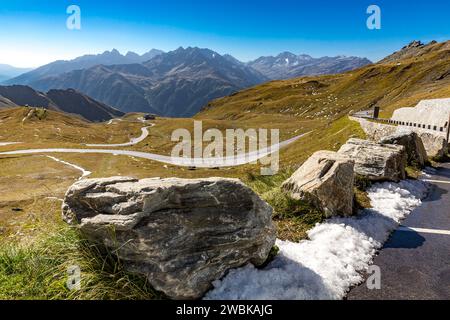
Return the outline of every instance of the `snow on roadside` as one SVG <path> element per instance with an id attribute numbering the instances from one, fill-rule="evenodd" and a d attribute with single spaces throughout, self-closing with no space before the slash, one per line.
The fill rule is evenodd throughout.
<path id="1" fill-rule="evenodd" d="M 79 178 L 81 179 L 92 174 L 92 172 L 88 171 L 81 167 L 71 163 L 64 161 L 52 156 L 46 156 L 49 158 L 53 160 L 71 167 L 78 170 L 82 172 L 82 176 Z"/>
<path id="2" fill-rule="evenodd" d="M 420 205 L 428 190 L 428 184 L 421 181 L 406 180 L 399 183 L 389 183 L 375 184 L 368 192 L 373 208 L 363 210 L 357 217 L 341 218 L 333 218 L 324 223 L 319 224 L 308 232 L 309 239 L 296 243 L 285 241 L 277 240 L 277 245 L 280 250 L 276 258 L 264 269 L 257 269 L 250 264 L 242 268 L 231 270 L 225 278 L 214 282 L 214 289 L 207 293 L 205 299 L 261 300 L 266 299 L 300 300 L 307 299 L 343 299 L 350 287 L 359 284 L 363 279 L 361 273 L 368 268 L 375 254 L 389 237 L 390 233 L 396 229 L 401 219 L 405 218 L 412 210 Z"/>

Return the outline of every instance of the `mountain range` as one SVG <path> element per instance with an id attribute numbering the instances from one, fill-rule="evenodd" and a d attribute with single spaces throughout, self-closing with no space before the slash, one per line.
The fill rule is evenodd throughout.
<path id="1" fill-rule="evenodd" d="M 232 96 L 220 98 L 210 102 L 196 117 L 203 119 L 235 119 L 245 117 L 249 122 L 251 117 L 271 117 L 275 119 L 277 115 L 310 121 L 325 119 L 328 124 L 337 119 L 357 111 L 370 109 L 377 105 L 383 112 L 382 117 L 390 117 L 393 111 L 401 107 L 412 107 L 424 99 L 446 98 L 450 96 L 450 41 L 439 43 L 435 41 L 425 44 L 418 41 L 414 41 L 378 62 L 352 71 L 334 75 L 301 77 L 293 79 L 269 82 L 240 92 Z"/>
<path id="2" fill-rule="evenodd" d="M 290 53 L 284 53 L 274 57 L 263 57 L 247 63 L 242 62 L 229 55 L 221 55 L 209 49 L 180 47 L 176 50 L 167 53 L 154 49 L 142 56 L 132 53 L 121 55 L 117 50 L 107 51 L 99 55 L 88 55 L 69 61 L 57 61 L 49 64 L 5 82 L 5 84 L 13 84 L 28 85 L 39 91 L 47 91 L 53 89 L 74 89 L 125 112 L 150 112 L 165 116 L 180 117 L 188 117 L 197 113 L 205 104 L 214 99 L 233 94 L 243 89 L 275 79 L 282 79 L 304 75 L 336 73 L 347 71 L 371 63 L 367 59 L 355 57 L 334 57 L 314 58 L 304 55 L 297 56 Z"/>
<path id="3" fill-rule="evenodd" d="M 29 68 L 19 68 L 15 67 L 5 64 L 0 64 L 0 82 L 6 81 L 7 80 L 18 76 L 24 73 L 30 72 L 33 69 Z"/>
<path id="4" fill-rule="evenodd" d="M 81 116 L 87 120 L 92 121 L 105 121 L 125 114 L 72 89 L 64 90 L 51 90 L 45 94 L 37 91 L 27 86 L 15 85 L 13 86 L 0 86 L 0 109 L 22 106 L 37 107 L 42 107 L 51 110 L 60 111 Z"/>
<path id="5" fill-rule="evenodd" d="M 274 57 L 272 56 L 261 57 L 248 63 L 248 65 L 263 74 L 271 80 L 280 80 L 294 78 L 307 75 L 317 75 L 341 73 L 361 67 L 372 63 L 371 61 L 365 58 L 340 56 L 334 57 L 328 57 L 314 58 L 306 54 L 298 55 L 288 52 L 284 52 Z"/>
<path id="6" fill-rule="evenodd" d="M 4 82 L 4 84 L 12 84 L 29 85 L 33 86 L 34 82 L 44 78 L 57 76 L 67 72 L 70 72 L 74 70 L 86 69 L 98 65 L 107 65 L 126 64 L 141 63 L 148 60 L 164 52 L 159 50 L 153 49 L 143 55 L 139 55 L 133 52 L 129 52 L 125 55 L 122 55 L 118 50 L 114 49 L 111 51 L 106 51 L 100 54 L 94 55 L 85 55 L 68 61 L 64 60 L 59 60 L 40 67 Z"/>

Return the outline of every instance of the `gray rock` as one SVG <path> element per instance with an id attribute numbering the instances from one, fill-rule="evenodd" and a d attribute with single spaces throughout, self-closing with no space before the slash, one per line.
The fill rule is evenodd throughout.
<path id="1" fill-rule="evenodd" d="M 351 117 L 350 119 L 359 122 L 367 137 L 367 139 L 374 141 L 379 142 L 389 136 L 408 131 L 414 131 L 421 138 L 427 154 L 427 158 L 433 158 L 438 159 L 444 157 L 448 152 L 448 142 L 446 141 L 445 132 L 439 132 L 413 127 L 406 128 L 401 126 L 385 125 L 387 124 L 373 122 L 358 118 Z"/>
<path id="2" fill-rule="evenodd" d="M 393 145 L 381 144 L 365 140 L 357 139 L 350 139 L 342 146 L 338 152 L 339 153 L 347 156 L 355 161 L 355 171 L 356 175 L 366 178 L 372 181 L 381 181 L 388 180 L 396 182 L 406 177 L 405 169 L 407 161 L 407 157 L 405 147 L 397 145 Z"/>
<path id="3" fill-rule="evenodd" d="M 408 164 L 423 168 L 428 159 L 426 150 L 422 141 L 418 134 L 412 131 L 407 130 L 394 134 L 381 139 L 380 144 L 391 144 L 400 145 L 404 146 L 407 154 L 407 158 Z"/>
<path id="4" fill-rule="evenodd" d="M 82 180 L 74 184 L 67 192 L 63 206 L 63 219 L 69 223 L 78 225 L 83 234 L 89 239 L 104 246 L 119 257 L 127 270 L 145 275 L 153 287 L 174 299 L 194 299 L 199 298 L 210 289 L 212 282 L 224 276 L 227 270 L 251 263 L 259 265 L 265 261 L 276 240 L 276 230 L 271 220 L 272 208 L 252 191 L 238 180 L 218 178 L 187 180 L 174 178 L 164 179 L 159 178 L 138 180 L 131 178 L 116 178 Z"/>
<path id="5" fill-rule="evenodd" d="M 301 199 L 310 203 L 320 210 L 324 212 L 327 216 L 340 215 L 348 216 L 353 214 L 353 206 L 354 194 L 353 190 L 354 180 L 354 161 L 350 160 L 349 158 L 331 151 L 319 151 L 314 154 L 287 180 L 282 184 L 282 189 L 287 192 L 295 199 Z"/>
<path id="6" fill-rule="evenodd" d="M 371 121 L 365 120 L 367 119 L 355 118 L 349 118 L 360 123 L 361 127 L 365 133 L 367 139 L 373 141 L 378 142 L 382 139 L 386 137 L 396 133 L 399 129 L 399 127 Z"/>
<path id="7" fill-rule="evenodd" d="M 418 135 L 422 140 L 427 154 L 429 158 L 434 159 L 442 159 L 448 152 L 448 142 L 445 137 L 429 132 L 419 132 Z"/>

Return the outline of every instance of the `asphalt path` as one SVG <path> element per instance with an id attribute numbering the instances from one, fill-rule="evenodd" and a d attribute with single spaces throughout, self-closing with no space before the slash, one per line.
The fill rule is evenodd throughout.
<path id="1" fill-rule="evenodd" d="M 238 154 L 233 156 L 224 157 L 198 158 L 188 158 L 172 156 L 168 156 L 151 153 L 127 150 L 105 149 L 93 149 L 61 148 L 13 150 L 13 151 L 0 152 L 0 156 L 15 155 L 38 154 L 60 153 L 61 154 L 68 153 L 91 154 L 108 154 L 129 156 L 133 157 L 146 159 L 179 166 L 190 167 L 207 168 L 224 167 L 237 166 L 255 162 L 261 159 L 271 155 L 277 152 L 282 148 L 291 144 L 310 133 L 308 132 L 271 146 L 247 153 Z M 142 142 L 148 135 L 147 127 L 142 128 L 143 134 L 141 137 L 134 139 L 134 143 L 138 138 Z M 111 145 L 99 145 L 102 147 L 107 146 L 111 147 Z"/>
<path id="2" fill-rule="evenodd" d="M 129 143 L 113 144 L 85 144 L 86 146 L 91 147 L 123 147 L 132 146 L 137 144 L 141 142 L 147 138 L 149 134 L 148 128 L 150 128 L 155 125 L 154 124 L 150 125 L 151 126 L 141 128 L 142 133 L 141 136 L 140 136 L 136 138 L 132 138 Z"/>
<path id="3" fill-rule="evenodd" d="M 346 298 L 350 300 L 392 300 L 396 299 L 419 300 L 437 299 L 442 300 L 450 299 L 450 164 L 443 164 L 440 168 L 421 178 L 433 185 L 427 198 L 423 200 L 423 204 L 411 213 L 385 244 L 379 255 L 375 257 L 373 264 L 380 267 L 381 275 L 381 289 L 367 289 L 366 282 L 352 289 Z"/>

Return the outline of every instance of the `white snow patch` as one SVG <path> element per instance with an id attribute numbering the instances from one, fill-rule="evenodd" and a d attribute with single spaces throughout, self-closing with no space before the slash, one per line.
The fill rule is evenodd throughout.
<path id="1" fill-rule="evenodd" d="M 374 185 L 368 192 L 373 208 L 361 211 L 357 217 L 339 218 L 333 218 L 324 223 L 318 225 L 308 232 L 309 240 L 304 240 L 298 243 L 277 240 L 277 245 L 280 250 L 276 258 L 264 269 L 257 269 L 250 264 L 242 268 L 231 270 L 225 278 L 214 282 L 214 289 L 207 293 L 205 299 L 259 300 L 268 299 L 300 300 L 307 299 L 343 299 L 350 288 L 363 280 L 361 273 L 368 268 L 376 252 L 388 238 L 391 232 L 397 228 L 401 219 L 405 217 L 414 209 L 420 205 L 428 190 L 428 184 L 421 181 L 406 180 L 399 183 L 384 183 Z"/>
<path id="2" fill-rule="evenodd" d="M 46 156 L 49 158 L 53 160 L 71 167 L 78 170 L 82 172 L 82 176 L 79 178 L 81 179 L 92 174 L 92 172 L 88 171 L 81 167 L 71 163 L 64 161 L 52 156 Z"/>

